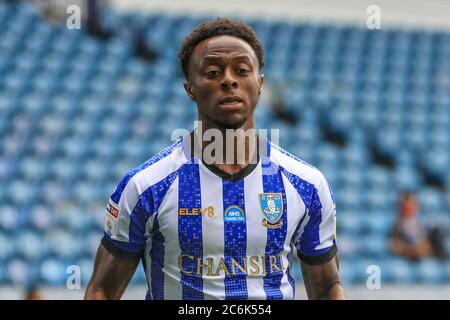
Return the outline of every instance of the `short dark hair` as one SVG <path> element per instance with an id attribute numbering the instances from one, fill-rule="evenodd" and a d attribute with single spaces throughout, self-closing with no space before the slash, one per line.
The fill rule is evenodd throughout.
<path id="1" fill-rule="evenodd" d="M 228 35 L 238 37 L 244 40 L 251 46 L 255 53 L 259 63 L 259 69 L 261 70 L 264 65 L 264 50 L 253 29 L 244 22 L 242 21 L 231 20 L 226 18 L 216 18 L 216 19 L 203 22 L 196 27 L 184 40 L 178 54 L 183 72 L 186 78 L 188 78 L 188 67 L 191 56 L 196 46 L 205 39 L 220 35 Z"/>

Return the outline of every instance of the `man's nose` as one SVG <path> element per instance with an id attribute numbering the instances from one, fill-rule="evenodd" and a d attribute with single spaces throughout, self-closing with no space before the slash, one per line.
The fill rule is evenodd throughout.
<path id="1" fill-rule="evenodd" d="M 221 82 L 221 88 L 224 90 L 228 90 L 231 88 L 235 89 L 238 87 L 238 83 L 237 82 L 232 75 L 230 71 L 226 71 Z"/>

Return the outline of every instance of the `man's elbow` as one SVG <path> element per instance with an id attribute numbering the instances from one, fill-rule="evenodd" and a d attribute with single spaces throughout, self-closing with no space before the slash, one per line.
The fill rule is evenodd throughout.
<path id="1" fill-rule="evenodd" d="M 91 282 L 86 289 L 84 300 L 108 300 L 107 292 L 103 288 L 95 287 Z"/>
<path id="2" fill-rule="evenodd" d="M 328 286 L 325 289 L 319 297 L 317 297 L 317 300 L 343 300 L 347 299 L 345 297 L 343 285 L 340 279 L 338 279 L 334 281 Z"/>

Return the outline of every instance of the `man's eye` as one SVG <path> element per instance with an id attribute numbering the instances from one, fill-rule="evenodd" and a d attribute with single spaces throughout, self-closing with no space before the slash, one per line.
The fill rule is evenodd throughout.
<path id="1" fill-rule="evenodd" d="M 207 72 L 207 76 L 211 78 L 216 76 L 220 73 L 216 70 L 211 70 Z"/>
<path id="2" fill-rule="evenodd" d="M 247 75 L 249 71 L 246 69 L 240 68 L 239 70 L 238 68 L 238 73 L 242 75 Z"/>

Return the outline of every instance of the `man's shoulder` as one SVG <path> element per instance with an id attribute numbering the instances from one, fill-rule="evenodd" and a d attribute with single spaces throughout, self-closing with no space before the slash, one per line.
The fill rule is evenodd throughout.
<path id="1" fill-rule="evenodd" d="M 133 185 L 140 185 L 140 190 L 145 186 L 149 186 L 158 182 L 177 170 L 182 163 L 186 161 L 182 148 L 182 138 L 180 138 L 144 162 L 128 171 L 119 183 L 119 189 L 124 189 L 126 185 L 132 184 Z"/>
<path id="2" fill-rule="evenodd" d="M 274 143 L 270 142 L 270 159 L 283 169 L 283 170 L 289 174 L 294 175 L 307 182 L 316 186 L 323 183 L 325 179 L 324 174 L 316 167 L 284 149 Z"/>

